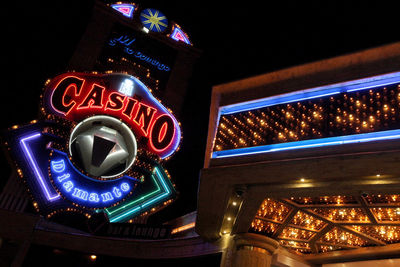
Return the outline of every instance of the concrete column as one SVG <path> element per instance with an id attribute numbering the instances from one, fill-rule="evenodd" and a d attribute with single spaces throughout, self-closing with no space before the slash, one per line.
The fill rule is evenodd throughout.
<path id="1" fill-rule="evenodd" d="M 260 235 L 250 233 L 236 234 L 231 240 L 232 244 L 227 248 L 231 251 L 225 253 L 223 258 L 221 262 L 221 267 L 226 267 L 230 266 L 239 267 L 270 267 L 272 260 L 272 255 L 279 246 L 279 244 L 276 240 Z"/>

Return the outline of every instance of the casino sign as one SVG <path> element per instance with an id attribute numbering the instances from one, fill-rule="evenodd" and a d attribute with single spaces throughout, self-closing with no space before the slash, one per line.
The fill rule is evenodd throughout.
<path id="1" fill-rule="evenodd" d="M 40 119 L 24 126 L 13 126 L 7 134 L 7 143 L 10 153 L 16 164 L 18 174 L 23 177 L 34 200 L 34 207 L 43 214 L 50 217 L 61 211 L 71 211 L 80 212 L 89 217 L 95 213 L 104 212 L 111 222 L 123 222 L 168 204 L 175 198 L 176 192 L 167 172 L 160 163 L 166 160 L 178 149 L 181 138 L 180 125 L 170 110 L 165 107 L 151 94 L 151 90 L 136 77 L 124 74 L 104 74 L 71 72 L 59 75 L 46 83 L 41 99 Z"/>

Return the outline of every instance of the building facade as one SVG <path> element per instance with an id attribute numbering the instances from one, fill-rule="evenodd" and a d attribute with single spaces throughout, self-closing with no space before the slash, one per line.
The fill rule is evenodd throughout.
<path id="1" fill-rule="evenodd" d="M 201 173 L 196 226 L 196 231 L 206 239 L 213 240 L 229 236 L 233 245 L 223 258 L 223 266 L 272 266 L 296 266 L 376 259 L 396 258 L 399 251 L 399 207 L 397 202 L 399 189 L 398 175 L 399 145 L 398 119 L 399 101 L 398 68 L 400 45 L 396 43 L 347 55 L 294 67 L 213 87 L 205 165 Z M 392 259 L 381 262 L 392 267 Z M 279 261 L 286 257 L 290 258 L 289 262 Z M 341 266 L 360 266 L 349 263 Z"/>
<path id="2" fill-rule="evenodd" d="M 28 266 L 37 264 L 71 266 L 94 264 L 102 266 L 132 264 L 140 265 L 247 266 L 398 266 L 400 247 L 400 170 L 400 43 L 392 44 L 214 86 L 212 92 L 204 167 L 200 174 L 197 211 L 160 224 L 148 224 L 148 218 L 173 202 L 177 196 L 173 178 L 169 176 L 163 165 L 178 148 L 181 111 L 193 65 L 201 53 L 192 43 L 184 28 L 168 18 L 160 11 L 132 3 L 105 4 L 96 0 L 91 20 L 64 73 L 46 82 L 41 102 L 42 116 L 27 125 L 13 125 L 4 136 L 4 144 L 14 170 L 0 193 L 0 265 Z M 126 151 L 138 158 L 135 162 L 129 157 L 120 164 L 106 170 L 98 170 L 111 151 Z M 81 148 L 85 138 L 93 139 L 91 154 Z M 131 143 L 128 132 L 118 121 L 128 126 L 136 137 Z M 103 187 L 120 180 L 105 193 Z M 110 117 L 93 120 L 94 116 Z M 93 135 L 91 126 L 99 130 Z M 109 135 L 116 138 L 111 145 Z M 89 189 L 77 188 L 77 184 Z"/>

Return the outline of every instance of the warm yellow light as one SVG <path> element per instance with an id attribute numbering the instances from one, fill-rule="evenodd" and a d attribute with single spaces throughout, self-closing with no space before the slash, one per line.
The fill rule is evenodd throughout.
<path id="1" fill-rule="evenodd" d="M 193 222 L 188 224 L 187 224 L 180 227 L 176 228 L 171 231 L 171 234 L 176 234 L 176 233 L 184 231 L 195 227 L 195 222 Z"/>
<path id="2" fill-rule="evenodd" d="M 234 201 L 233 203 L 232 201 L 232 205 L 235 206 L 237 205 L 237 202 Z"/>
<path id="3" fill-rule="evenodd" d="M 305 182 L 305 179 L 303 178 L 300 179 L 301 182 Z"/>
<path id="4" fill-rule="evenodd" d="M 95 255 L 90 255 L 90 259 L 93 261 L 95 261 L 97 258 L 97 256 Z"/>

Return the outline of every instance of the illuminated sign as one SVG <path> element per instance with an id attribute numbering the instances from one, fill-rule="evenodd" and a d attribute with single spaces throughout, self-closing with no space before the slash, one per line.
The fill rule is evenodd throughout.
<path id="1" fill-rule="evenodd" d="M 44 96 L 47 112 L 55 114 L 59 117 L 66 119 L 70 121 L 78 122 L 90 115 L 105 114 L 119 118 L 131 127 L 137 139 L 144 137 L 147 141 L 143 148 L 163 158 L 170 156 L 177 149 L 181 137 L 179 124 L 171 113 L 156 99 L 151 94 L 148 88 L 135 77 L 124 75 L 99 75 L 76 73 L 67 73 L 54 78 L 46 87 Z M 132 91 L 135 87 L 134 96 L 128 96 L 120 92 L 122 86 L 125 93 L 127 84 L 131 84 Z"/>
<path id="2" fill-rule="evenodd" d="M 219 112 L 219 123 L 213 150 L 213 158 L 229 157 L 317 147 L 394 139 L 400 138 L 400 122 L 399 118 L 400 96 L 400 73 L 393 73 L 376 77 L 306 90 L 222 107 Z"/>
<path id="3" fill-rule="evenodd" d="M 54 150 L 50 158 L 50 175 L 54 188 L 62 195 L 69 199 L 73 199 L 76 204 L 93 208 L 105 208 L 123 200 L 132 192 L 132 190 L 136 185 L 137 179 L 125 175 L 119 179 L 116 180 L 102 181 L 86 176 L 76 169 L 68 158 L 67 154 L 57 150 Z"/>
<path id="4" fill-rule="evenodd" d="M 153 239 L 151 240 L 160 239 L 165 239 L 170 238 L 171 234 L 171 226 L 167 225 L 157 226 L 151 226 L 144 224 L 120 223 L 111 223 L 113 224 L 108 224 L 103 227 L 96 232 L 96 234 L 126 238 L 147 239 Z"/>
<path id="5" fill-rule="evenodd" d="M 175 191 L 167 173 L 160 164 L 160 160 L 169 157 L 177 150 L 181 136 L 179 124 L 171 112 L 158 101 L 138 78 L 123 74 L 106 74 L 66 73 L 54 78 L 46 84 L 43 92 L 41 110 L 45 120 L 35 121 L 29 125 L 12 127 L 7 138 L 7 144 L 18 168 L 17 173 L 24 178 L 35 200 L 34 207 L 48 216 L 64 211 L 78 211 L 88 215 L 104 211 L 110 222 L 123 222 L 161 205 L 166 205 L 175 197 Z"/>
<path id="6" fill-rule="evenodd" d="M 161 92 L 166 89 L 172 75 L 179 51 L 172 46 L 166 44 L 160 40 L 153 38 L 141 30 L 132 28 L 128 26 L 116 23 L 112 28 L 109 35 L 105 39 L 95 67 L 96 69 L 104 71 L 120 69 L 127 70 L 131 73 L 135 73 L 140 76 L 142 82 L 149 86 L 155 91 Z M 170 41 L 174 43 L 176 41 Z"/>
<path id="7" fill-rule="evenodd" d="M 170 71 L 170 67 L 151 57 L 147 55 L 141 51 L 136 50 L 132 44 L 136 41 L 135 37 L 126 35 L 121 35 L 117 37 L 110 39 L 108 43 L 110 46 L 114 46 L 118 43 L 124 47 L 123 51 L 127 54 L 133 56 L 141 61 L 145 62 L 152 65 L 158 69 L 158 70 L 165 71 Z"/>
<path id="8" fill-rule="evenodd" d="M 188 35 L 178 26 L 180 25 L 174 24 L 173 27 L 171 35 L 170 33 L 170 38 L 174 39 L 172 40 L 183 42 L 187 44 L 192 45 L 192 44 L 189 39 Z"/>

